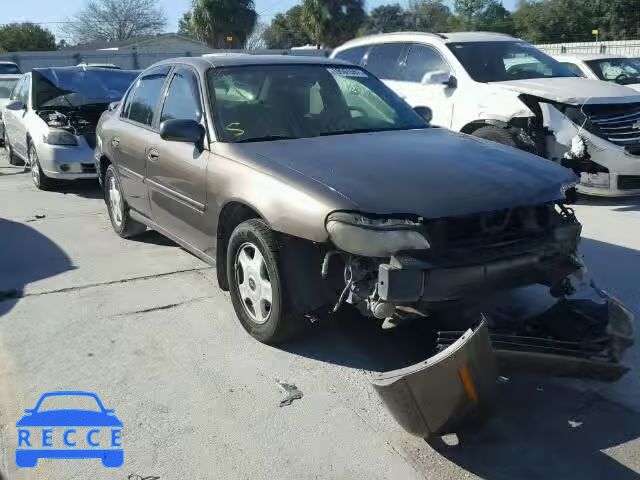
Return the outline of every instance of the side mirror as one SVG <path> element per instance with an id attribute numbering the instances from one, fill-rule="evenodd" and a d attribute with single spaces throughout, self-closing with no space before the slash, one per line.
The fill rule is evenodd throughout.
<path id="1" fill-rule="evenodd" d="M 30 414 L 34 412 L 34 409 L 26 409 L 25 408 L 24 413 Z"/>
<path id="2" fill-rule="evenodd" d="M 448 88 L 457 88 L 457 81 L 456 77 L 449 72 L 443 71 L 434 71 L 426 73 L 422 79 L 422 84 L 430 85 L 437 84 L 444 85 Z"/>
<path id="3" fill-rule="evenodd" d="M 120 102 L 111 102 L 108 107 L 108 111 L 114 111 L 118 106 Z"/>
<path id="4" fill-rule="evenodd" d="M 105 413 L 109 415 L 116 413 L 114 409 L 105 409 L 104 412 Z"/>
<path id="5" fill-rule="evenodd" d="M 26 106 L 23 102 L 19 101 L 13 101 L 6 105 L 7 110 L 18 111 L 25 110 Z"/>
<path id="6" fill-rule="evenodd" d="M 204 128 L 200 123 L 193 120 L 179 120 L 173 119 L 164 121 L 160 126 L 160 137 L 167 141 L 183 142 L 188 143 L 200 144 L 204 138 L 205 132 Z"/>
<path id="7" fill-rule="evenodd" d="M 416 106 L 415 108 L 414 106 L 414 111 L 419 115 L 428 123 L 430 123 L 432 119 L 432 109 L 426 106 Z"/>

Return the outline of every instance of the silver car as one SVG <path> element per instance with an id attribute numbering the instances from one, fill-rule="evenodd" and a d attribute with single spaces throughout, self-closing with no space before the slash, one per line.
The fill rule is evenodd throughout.
<path id="1" fill-rule="evenodd" d="M 6 75 L 0 74 L 0 145 L 4 145 L 4 124 L 2 120 L 2 109 L 10 102 L 10 98 L 12 93 L 14 89 L 21 77 L 21 74 L 16 74 Z"/>
<path id="2" fill-rule="evenodd" d="M 5 130 L 5 139 L 11 163 L 16 164 L 26 163 L 31 169 L 33 180 L 37 188 L 45 190 L 54 188 L 57 180 L 72 180 L 97 177 L 93 157 L 95 145 L 95 128 L 101 115 L 108 107 L 111 102 L 119 100 L 139 73 L 134 71 L 115 70 L 81 67 L 35 69 L 21 79 L 12 92 L 9 103 L 4 107 L 2 113 Z"/>

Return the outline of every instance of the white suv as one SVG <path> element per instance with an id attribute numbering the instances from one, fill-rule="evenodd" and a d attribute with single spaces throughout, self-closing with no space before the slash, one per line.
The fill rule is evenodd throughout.
<path id="1" fill-rule="evenodd" d="M 362 65 L 385 82 L 412 106 L 429 106 L 433 113 L 433 124 L 526 150 L 559 162 L 575 171 L 580 177 L 579 192 L 594 195 L 619 196 L 640 194 L 640 94 L 628 87 L 578 77 L 566 67 L 526 42 L 503 34 L 465 32 L 441 34 L 415 33 L 392 33 L 355 39 L 336 49 L 331 56 Z"/>

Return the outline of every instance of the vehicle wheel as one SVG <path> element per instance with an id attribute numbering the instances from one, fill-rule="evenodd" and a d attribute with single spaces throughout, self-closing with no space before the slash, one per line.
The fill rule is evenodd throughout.
<path id="1" fill-rule="evenodd" d="M 105 200 L 109 213 L 110 219 L 114 230 L 121 238 L 129 238 L 144 232 L 147 227 L 143 224 L 132 219 L 129 213 L 129 208 L 124 198 L 115 167 L 109 164 L 105 176 L 105 188 L 104 190 Z"/>
<path id="2" fill-rule="evenodd" d="M 20 158 L 16 156 L 10 143 L 8 137 L 6 137 L 6 132 L 5 134 L 5 148 L 6 148 L 9 161 L 10 164 L 16 166 L 20 166 L 25 165 L 25 161 L 24 163 Z"/>
<path id="3" fill-rule="evenodd" d="M 36 466 L 38 462 L 38 456 L 32 452 L 26 451 L 17 451 L 15 456 L 16 460 L 16 465 L 21 468 L 32 468 Z"/>
<path id="4" fill-rule="evenodd" d="M 35 186 L 41 190 L 51 190 L 55 185 L 55 181 L 45 175 L 41 168 L 37 154 L 37 152 L 34 144 L 30 142 L 28 149 L 28 156 L 32 179 Z"/>
<path id="5" fill-rule="evenodd" d="M 262 219 L 252 219 L 239 224 L 232 233 L 227 250 L 227 272 L 232 302 L 236 313 L 244 329 L 258 341 L 269 344 L 279 343 L 289 339 L 299 332 L 303 324 L 301 315 L 296 315 L 289 306 L 286 290 L 286 280 L 281 275 L 278 247 L 273 232 Z"/>
<path id="6" fill-rule="evenodd" d="M 110 451 L 104 453 L 101 459 L 102 465 L 107 468 L 118 468 L 122 466 L 124 462 L 124 456 L 122 451 Z"/>
<path id="7" fill-rule="evenodd" d="M 471 133 L 473 134 L 471 135 L 505 145 L 515 148 L 519 148 L 517 143 L 513 135 L 506 129 L 494 126 L 486 126 L 478 129 Z"/>

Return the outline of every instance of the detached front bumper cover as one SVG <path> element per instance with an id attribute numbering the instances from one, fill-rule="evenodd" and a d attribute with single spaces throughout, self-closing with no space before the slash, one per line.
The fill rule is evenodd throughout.
<path id="1" fill-rule="evenodd" d="M 396 420 L 410 433 L 423 438 L 455 432 L 465 424 L 481 417 L 492 405 L 495 397 L 497 369 L 495 356 L 490 344 L 487 324 L 484 320 L 475 330 L 469 329 L 459 339 L 446 349 L 418 364 L 401 369 L 375 375 L 372 379 L 374 387 Z"/>

